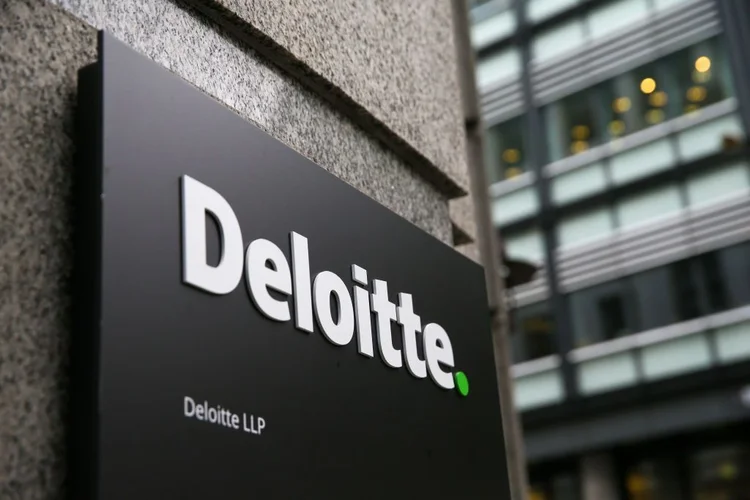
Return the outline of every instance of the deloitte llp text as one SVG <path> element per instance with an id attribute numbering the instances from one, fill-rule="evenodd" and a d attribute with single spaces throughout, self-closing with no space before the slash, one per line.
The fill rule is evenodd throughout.
<path id="1" fill-rule="evenodd" d="M 413 310 L 412 296 L 407 293 L 398 293 L 398 306 L 388 299 L 388 283 L 383 280 L 372 280 L 372 292 L 365 288 L 369 285 L 367 271 L 358 265 L 351 265 L 352 291 L 336 273 L 324 270 L 311 278 L 307 238 L 295 232 L 290 233 L 291 266 L 280 247 L 266 239 L 254 239 L 245 249 L 239 223 L 231 206 L 217 191 L 188 176 L 183 176 L 181 185 L 183 237 L 183 282 L 216 295 L 233 293 L 244 275 L 251 300 L 266 317 L 276 321 L 291 321 L 292 315 L 289 297 L 293 298 L 295 327 L 301 331 L 313 332 L 313 316 L 327 340 L 338 346 L 348 345 L 356 335 L 359 354 L 373 358 L 374 352 L 371 318 L 375 313 L 375 328 L 380 356 L 389 367 L 400 368 L 405 363 L 408 370 L 415 378 L 426 378 L 428 374 L 437 385 L 445 389 L 453 389 L 457 384 L 461 394 L 468 395 L 468 381 L 461 371 L 453 375 L 454 355 L 450 339 L 446 331 L 437 323 L 429 323 L 422 328 L 421 318 Z M 206 211 L 214 217 L 220 229 L 222 254 L 217 266 L 207 264 L 206 245 Z M 393 320 L 400 325 L 403 339 L 403 352 L 393 345 L 391 327 Z M 417 332 L 422 332 L 424 359 L 419 358 L 417 345 Z M 332 297 L 337 301 L 337 315 L 330 307 Z"/>

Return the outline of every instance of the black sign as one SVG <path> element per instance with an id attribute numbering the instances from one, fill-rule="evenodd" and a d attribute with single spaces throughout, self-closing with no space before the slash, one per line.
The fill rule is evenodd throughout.
<path id="1" fill-rule="evenodd" d="M 470 499 L 507 497 L 507 475 L 482 268 L 333 176 L 163 68 L 106 35 L 100 35 L 99 61 L 80 72 L 76 195 L 76 321 L 73 338 L 72 465 L 76 498 L 121 499 Z"/>

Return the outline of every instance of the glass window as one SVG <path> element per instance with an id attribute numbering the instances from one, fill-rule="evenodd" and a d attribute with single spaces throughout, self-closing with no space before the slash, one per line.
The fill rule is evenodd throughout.
<path id="1" fill-rule="evenodd" d="M 739 500 L 746 499 L 750 488 L 750 449 L 740 444 L 735 444 L 724 447 L 709 449 L 693 454 L 690 458 L 690 465 L 689 476 L 694 500 L 710 500 L 714 499 L 731 500 Z"/>
<path id="2" fill-rule="evenodd" d="M 617 202 L 617 210 L 620 228 L 626 228 L 645 223 L 674 214 L 682 208 L 682 201 L 677 185 L 670 184 L 631 195 Z"/>
<path id="3" fill-rule="evenodd" d="M 492 184 L 518 176 L 527 170 L 526 166 L 524 120 L 519 117 L 489 128 L 485 134 L 485 161 L 488 177 L 488 183 Z"/>
<path id="4" fill-rule="evenodd" d="M 694 267 L 691 260 L 684 260 L 673 263 L 669 267 L 671 287 L 674 292 L 674 298 L 677 309 L 677 317 L 681 320 L 687 320 L 697 318 L 703 314 L 700 302 L 700 291 L 695 281 L 695 276 Z"/>
<path id="5" fill-rule="evenodd" d="M 718 252 L 710 252 L 695 257 L 699 270 L 699 277 L 702 282 L 702 286 L 707 312 L 719 312 L 725 310 L 729 307 L 729 300 L 726 285 L 726 281 L 721 269 L 720 258 Z"/>
<path id="6" fill-rule="evenodd" d="M 503 231 L 502 236 L 502 241 L 508 258 L 532 263 L 541 264 L 544 259 L 544 242 L 542 233 L 538 227 L 517 232 L 509 232 Z"/>
<path id="7" fill-rule="evenodd" d="M 531 49 L 532 57 L 536 63 L 542 63 L 582 46 L 585 42 L 584 25 L 578 18 L 573 20 L 554 26 L 545 30 L 534 38 L 532 41 Z"/>
<path id="8" fill-rule="evenodd" d="M 517 77 L 520 73 L 521 69 L 521 57 L 518 49 L 512 47 L 492 54 L 479 60 L 477 64 L 476 75 L 476 79 L 477 87 L 482 90 L 504 80 Z"/>
<path id="9" fill-rule="evenodd" d="M 557 232 L 558 246 L 563 247 L 569 247 L 590 242 L 596 239 L 605 237 L 611 235 L 614 229 L 612 214 L 608 206 L 600 206 L 562 218 L 557 225 Z"/>
<path id="10" fill-rule="evenodd" d="M 588 17 L 589 36 L 595 39 L 611 35 L 616 31 L 646 18 L 649 12 L 649 6 L 647 0 L 614 0 L 606 3 L 592 10 Z"/>
<path id="11" fill-rule="evenodd" d="M 629 468 L 625 478 L 628 500 L 682 500 L 681 476 L 677 460 L 663 459 L 644 460 Z"/>
<path id="12" fill-rule="evenodd" d="M 734 113 L 710 121 L 693 126 L 684 130 L 677 135 L 677 140 L 680 157 L 684 163 L 722 151 L 725 147 L 727 138 L 734 143 L 743 141 L 744 134 L 739 116 Z"/>
<path id="13" fill-rule="evenodd" d="M 637 320 L 637 308 L 629 282 L 625 280 L 618 280 L 572 293 L 569 297 L 576 347 L 580 347 L 595 343 L 628 335 L 639 331 L 639 326 Z"/>
<path id="14" fill-rule="evenodd" d="M 560 205 L 574 201 L 604 190 L 607 188 L 607 181 L 605 171 L 605 167 L 603 163 L 595 163 L 555 176 L 551 181 L 552 200 L 556 204 Z"/>
<path id="15" fill-rule="evenodd" d="M 611 141 L 653 125 L 660 123 L 669 117 L 667 110 L 668 97 L 664 89 L 664 83 L 658 76 L 659 72 L 656 64 L 647 64 L 616 77 L 600 85 L 601 90 L 602 104 L 597 108 L 601 110 L 602 120 L 602 127 L 606 129 L 606 138 Z"/>
<path id="16" fill-rule="evenodd" d="M 547 301 L 512 310 L 513 334 L 512 338 L 513 356 L 513 362 L 518 363 L 550 355 L 556 352 L 554 333 L 554 321 L 549 306 Z"/>
<path id="17" fill-rule="evenodd" d="M 723 45 L 718 38 L 704 41 L 689 48 L 671 55 L 662 60 L 663 72 L 673 112 L 678 114 L 689 113 L 723 100 L 733 95 L 729 65 Z"/>
<path id="18" fill-rule="evenodd" d="M 732 96 L 730 67 L 721 40 L 711 39 L 617 76 L 594 87 L 549 104 L 544 111 L 547 129 L 548 148 L 551 162 L 580 153 L 600 144 L 614 140 L 721 101 Z"/>
<path id="19" fill-rule="evenodd" d="M 702 263 L 693 258 L 680 261 L 635 275 L 630 278 L 635 291 L 639 314 L 639 325 L 642 331 L 665 326 L 677 322 L 694 319 L 707 313 L 703 303 L 707 281 L 703 280 L 700 273 L 703 269 L 707 270 L 715 268 L 710 266 L 702 267 Z M 722 292 L 717 292 L 713 300 L 721 301 Z"/>
<path id="20" fill-rule="evenodd" d="M 720 275 L 725 282 L 727 298 L 727 307 L 734 308 L 750 304 L 750 243 L 744 243 L 742 244 L 722 249 L 717 252 L 719 261 Z"/>
<path id="21" fill-rule="evenodd" d="M 687 181 L 687 192 L 691 207 L 698 207 L 726 200 L 732 196 L 747 191 L 750 187 L 750 171 L 748 165 L 745 161 L 722 166 L 718 166 L 689 177 Z"/>
<path id="22" fill-rule="evenodd" d="M 653 0 L 655 8 L 658 10 L 665 10 L 679 5 L 688 2 L 692 0 Z"/>
<path id="23" fill-rule="evenodd" d="M 529 483 L 528 500 L 581 500 L 582 496 L 581 493 L 580 474 L 577 466 L 572 460 L 563 462 L 548 462 L 541 466 L 532 466 L 529 471 Z"/>
<path id="24" fill-rule="evenodd" d="M 632 279 L 638 309 L 640 313 L 641 327 L 644 330 L 661 327 L 679 321 L 679 314 L 676 302 L 676 295 L 674 291 L 673 274 L 668 267 L 661 267 L 634 275 Z"/>
<path id="25" fill-rule="evenodd" d="M 533 23 L 537 23 L 554 15 L 570 8 L 577 4 L 580 0 L 528 0 L 526 7 L 526 18 Z"/>
<path id="26" fill-rule="evenodd" d="M 506 10 L 474 24 L 471 29 L 471 38 L 472 44 L 477 50 L 502 39 L 508 36 L 516 30 L 516 23 L 515 12 L 511 10 Z"/>
<path id="27" fill-rule="evenodd" d="M 534 214 L 539 210 L 539 200 L 537 191 L 535 186 L 531 185 L 495 198 L 492 202 L 492 221 L 497 226 L 502 226 Z"/>
<path id="28" fill-rule="evenodd" d="M 555 161 L 570 155 L 581 153 L 601 143 L 603 139 L 601 128 L 597 124 L 596 117 L 597 99 L 590 89 L 573 95 L 551 104 L 545 108 L 545 119 L 549 144 L 550 161 Z"/>

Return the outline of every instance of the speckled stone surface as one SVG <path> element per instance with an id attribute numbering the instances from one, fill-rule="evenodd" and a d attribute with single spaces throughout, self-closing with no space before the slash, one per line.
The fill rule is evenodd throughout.
<path id="1" fill-rule="evenodd" d="M 451 2 L 444 0 L 401 1 L 313 0 L 191 0 L 187 3 L 217 4 L 285 50 L 280 51 L 279 56 L 284 57 L 286 52 L 343 93 L 340 105 L 347 106 L 346 96 L 381 121 L 390 129 L 408 142 L 464 189 L 468 186 L 465 161 L 460 94 L 453 34 Z"/>
<path id="2" fill-rule="evenodd" d="M 467 257 L 479 264 L 482 265 L 480 251 L 475 243 L 470 243 L 457 246 L 455 249 Z"/>
<path id="3" fill-rule="evenodd" d="M 72 132 L 77 69 L 95 59 L 95 29 L 78 18 L 83 17 L 95 26 L 105 27 L 146 55 L 171 69 L 371 197 L 448 244 L 452 239 L 447 199 L 393 153 L 314 94 L 218 30 L 177 5 L 159 0 L 113 0 L 94 7 L 66 2 L 66 8 L 77 13 L 78 17 L 43 0 L 16 0 L 0 3 L 0 500 L 61 498 L 65 471 L 64 456 L 66 371 L 70 333 L 68 284 L 71 264 L 69 202 L 73 147 Z"/>
<path id="4" fill-rule="evenodd" d="M 248 44 L 343 113 L 352 121 L 380 140 L 443 193 L 451 197 L 465 194 L 468 190 L 459 90 L 453 40 L 450 2 L 443 0 L 424 0 L 416 2 L 394 2 L 339 0 L 174 0 L 181 7 L 192 5 L 224 27 L 236 39 Z M 98 27 L 135 18 L 121 14 L 139 14 L 141 30 L 156 44 L 167 44 L 171 36 L 158 30 L 170 30 L 171 26 L 144 21 L 159 12 L 159 4 L 148 0 L 141 2 L 106 0 L 55 0 Z"/>
<path id="5" fill-rule="evenodd" d="M 363 192 L 445 242 L 451 242 L 447 203 L 444 196 L 393 153 L 325 101 L 257 55 L 254 50 L 238 42 L 213 23 L 202 20 L 198 14 L 167 0 L 111 0 L 103 2 L 88 0 L 52 0 L 97 28 L 105 29 L 134 48 L 182 77 L 233 109 L 239 114 Z"/>
<path id="6" fill-rule="evenodd" d="M 73 109 L 77 68 L 95 60 L 95 32 L 59 9 L 53 9 L 40 0 L 14 0 L 0 5 L 0 500 L 59 498 L 64 475 L 64 429 L 67 350 L 69 335 L 69 300 L 67 292 L 71 256 L 68 202 L 70 173 L 73 149 Z"/>
<path id="7" fill-rule="evenodd" d="M 476 223 L 474 213 L 474 206 L 472 197 L 468 195 L 450 201 L 449 208 L 450 216 L 453 223 L 464 234 L 465 238 L 456 240 L 454 236 L 454 243 L 459 244 L 464 244 L 476 240 Z"/>

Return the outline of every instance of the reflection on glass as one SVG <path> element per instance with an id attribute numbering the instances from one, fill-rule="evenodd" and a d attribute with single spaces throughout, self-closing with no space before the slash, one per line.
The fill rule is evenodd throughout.
<path id="1" fill-rule="evenodd" d="M 750 448 L 738 444 L 704 450 L 694 454 L 690 458 L 690 475 L 692 482 L 693 497 L 697 500 L 743 500 L 747 498 L 750 490 Z"/>
<path id="2" fill-rule="evenodd" d="M 682 500 L 678 463 L 669 459 L 661 459 L 659 460 L 645 460 L 631 467 L 626 476 L 626 488 L 628 495 L 628 500 Z"/>
<path id="3" fill-rule="evenodd" d="M 530 485 L 528 491 L 528 500 L 581 500 L 582 497 L 580 489 L 580 477 L 578 471 L 571 465 L 557 463 L 553 471 L 545 470 L 530 470 Z"/>
<path id="4" fill-rule="evenodd" d="M 722 249 L 718 251 L 720 268 L 719 275 L 724 279 L 726 288 L 727 300 L 727 306 L 730 308 L 736 308 L 750 303 L 750 243 L 744 243 L 735 246 Z"/>
<path id="5" fill-rule="evenodd" d="M 550 161 L 581 153 L 604 142 L 614 140 L 645 128 L 657 125 L 686 113 L 691 113 L 732 96 L 730 71 L 723 46 L 719 39 L 710 39 L 615 77 L 599 85 L 547 105 L 544 111 L 549 146 Z"/>
<path id="6" fill-rule="evenodd" d="M 513 333 L 512 339 L 513 355 L 513 361 L 517 363 L 539 358 L 552 354 L 556 351 L 554 344 L 554 322 L 547 301 L 523 307 L 512 311 Z"/>
<path id="7" fill-rule="evenodd" d="M 485 162 L 488 176 L 488 180 L 490 184 L 515 177 L 526 171 L 525 147 L 523 120 L 519 117 L 494 126 L 487 130 L 485 138 Z"/>
<path id="8" fill-rule="evenodd" d="M 583 346 L 720 312 L 750 304 L 750 242 L 699 255 L 646 271 L 621 279 L 571 293 L 568 298 L 577 348 Z"/>
<path id="9" fill-rule="evenodd" d="M 576 347 L 581 347 L 591 344 L 628 335 L 638 331 L 637 316 L 637 307 L 629 281 L 625 280 L 618 280 L 572 293 L 569 297 L 570 307 L 574 330 Z"/>
<path id="10" fill-rule="evenodd" d="M 550 159 L 554 161 L 569 155 L 574 155 L 584 152 L 601 143 L 601 131 L 595 120 L 595 111 L 589 90 L 571 96 L 547 106 L 545 110 L 545 119 L 547 127 L 547 134 L 550 141 L 549 148 Z"/>
<path id="11" fill-rule="evenodd" d="M 719 39 L 711 39 L 664 58 L 664 65 L 669 68 L 671 76 L 673 80 L 674 96 L 679 113 L 692 113 L 702 108 L 723 100 L 731 96 L 733 92 L 730 86 L 730 81 L 725 53 Z"/>

